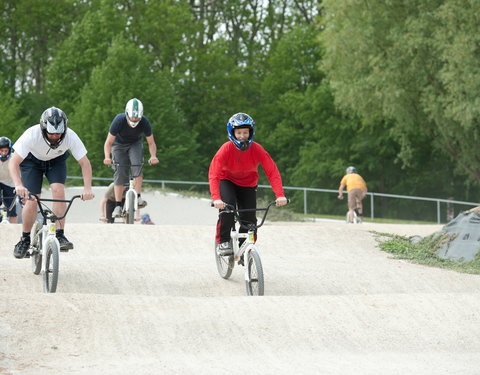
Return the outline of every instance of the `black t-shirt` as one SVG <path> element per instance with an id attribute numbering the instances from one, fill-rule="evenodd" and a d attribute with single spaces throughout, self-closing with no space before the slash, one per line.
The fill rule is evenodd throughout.
<path id="1" fill-rule="evenodd" d="M 152 130 L 151 125 L 146 117 L 144 115 L 136 127 L 132 128 L 132 127 L 128 125 L 125 113 L 121 113 L 116 116 L 112 122 L 110 126 L 109 131 L 112 135 L 116 137 L 115 143 L 126 144 L 132 144 L 140 140 L 143 133 L 147 137 L 152 135 Z"/>

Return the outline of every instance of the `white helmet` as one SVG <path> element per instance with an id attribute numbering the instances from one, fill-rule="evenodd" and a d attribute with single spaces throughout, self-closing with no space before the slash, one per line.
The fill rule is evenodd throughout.
<path id="1" fill-rule="evenodd" d="M 349 166 L 346 170 L 346 174 L 357 173 L 357 171 L 355 167 L 351 166 Z"/>
<path id="2" fill-rule="evenodd" d="M 43 112 L 40 119 L 40 125 L 42 132 L 43 137 L 47 143 L 52 149 L 56 149 L 61 143 L 65 137 L 67 130 L 68 119 L 65 114 L 61 109 L 54 107 L 50 107 Z M 61 134 L 61 137 L 57 141 L 53 142 L 48 138 L 47 133 L 54 134 Z"/>
<path id="3" fill-rule="evenodd" d="M 131 98 L 127 103 L 125 109 L 126 118 L 128 123 L 131 127 L 136 127 L 141 120 L 143 116 L 143 105 L 141 101 L 135 98 Z"/>

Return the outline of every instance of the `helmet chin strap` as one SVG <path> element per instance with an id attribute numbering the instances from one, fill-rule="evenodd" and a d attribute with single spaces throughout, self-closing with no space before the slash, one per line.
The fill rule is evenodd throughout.
<path id="1" fill-rule="evenodd" d="M 43 135 L 43 138 L 46 143 L 49 147 L 50 149 L 47 152 L 47 154 L 50 150 L 51 149 L 55 149 L 58 148 L 63 140 L 63 138 L 59 139 L 59 141 L 53 143 L 48 140 L 46 135 Z"/>

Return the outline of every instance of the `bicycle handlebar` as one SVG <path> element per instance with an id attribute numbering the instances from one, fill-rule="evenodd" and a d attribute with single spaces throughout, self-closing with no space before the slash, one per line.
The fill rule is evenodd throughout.
<path id="1" fill-rule="evenodd" d="M 276 204 L 276 201 L 272 201 L 266 207 L 260 208 L 242 209 L 238 209 L 233 206 L 229 204 L 225 204 L 225 209 L 218 214 L 233 213 L 236 220 L 241 226 L 254 230 L 260 228 L 264 223 L 268 213 L 270 207 Z M 262 218 L 260 224 L 252 223 L 249 222 L 245 224 L 241 222 L 239 212 L 251 212 L 253 211 L 265 211 Z M 287 198 L 287 205 L 290 201 Z"/>
<path id="2" fill-rule="evenodd" d="M 70 200 L 52 199 L 48 198 L 41 198 L 35 194 L 29 193 L 29 200 L 35 200 L 38 202 L 38 206 L 41 214 L 45 220 L 50 220 L 53 222 L 64 219 L 65 218 L 74 200 L 78 198 L 82 198 L 82 195 L 77 195 L 73 196 Z M 59 202 L 68 203 L 66 210 L 62 216 L 57 216 L 42 202 Z"/>

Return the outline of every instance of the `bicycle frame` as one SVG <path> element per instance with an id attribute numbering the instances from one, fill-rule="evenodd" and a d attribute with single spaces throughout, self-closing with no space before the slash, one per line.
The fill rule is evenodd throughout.
<path id="1" fill-rule="evenodd" d="M 138 216 L 139 212 L 138 205 L 138 195 L 135 189 L 135 181 L 133 177 L 132 177 L 129 182 L 129 188 L 126 193 L 125 198 L 125 203 L 122 211 L 123 211 L 124 216 L 125 215 L 132 210 L 135 214 L 135 216 Z M 133 198 L 134 196 L 133 201 L 132 200 L 132 196 Z"/>
<path id="2" fill-rule="evenodd" d="M 127 165 L 130 169 L 129 187 L 125 194 L 125 202 L 123 206 L 122 215 L 125 219 L 127 224 L 133 224 L 135 220 L 139 220 L 138 195 L 135 189 L 135 180 L 141 173 L 144 163 L 143 162 L 140 164 L 135 164 Z M 132 167 L 140 167 L 140 169 L 137 176 L 135 176 L 131 173 Z M 128 167 L 126 165 L 122 165 L 118 163 L 114 163 L 115 168 L 120 167 Z"/>
<path id="3" fill-rule="evenodd" d="M 241 264 L 246 265 L 244 278 L 247 286 L 247 291 L 249 291 L 250 282 L 254 280 L 251 277 L 251 270 L 248 264 L 249 255 L 253 252 L 257 254 L 258 267 L 260 267 L 261 277 L 261 281 L 257 280 L 261 285 L 260 287 L 262 291 L 261 294 L 263 294 L 263 270 L 261 270 L 261 255 L 259 249 L 255 244 L 255 231 L 263 225 L 269 210 L 271 206 L 276 204 L 276 200 L 268 204 L 266 208 L 238 209 L 231 205 L 225 205 L 225 210 L 220 213 L 233 213 L 235 223 L 239 223 L 240 227 L 247 228 L 247 232 L 241 233 L 236 230 L 236 225 L 234 224 L 231 231 L 231 235 L 234 261 L 241 261 Z M 242 223 L 240 219 L 240 212 L 264 211 L 260 224 L 254 223 Z M 245 239 L 241 245 L 239 245 L 240 239 Z"/>
<path id="4" fill-rule="evenodd" d="M 239 261 L 242 257 L 242 263 L 245 264 L 245 259 L 250 251 L 255 251 L 261 256 L 259 249 L 255 244 L 255 237 L 254 230 L 250 230 L 246 233 L 242 233 L 238 232 L 234 227 L 231 232 L 232 243 L 234 255 L 234 261 Z M 250 281 L 250 277 L 247 266 L 245 269 L 245 281 L 248 282 Z M 245 239 L 241 246 L 239 246 L 239 239 Z"/>

